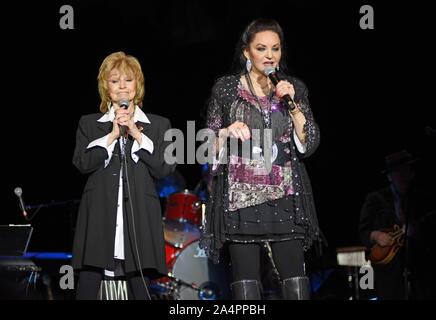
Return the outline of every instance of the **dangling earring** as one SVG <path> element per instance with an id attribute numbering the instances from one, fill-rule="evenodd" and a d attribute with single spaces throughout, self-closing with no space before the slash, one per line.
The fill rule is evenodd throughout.
<path id="1" fill-rule="evenodd" d="M 250 59 L 247 59 L 246 62 L 246 68 L 247 72 L 250 72 L 252 68 L 252 63 Z"/>
<path id="2" fill-rule="evenodd" d="M 277 71 L 281 70 L 280 69 L 279 65 L 277 65 L 276 70 Z"/>

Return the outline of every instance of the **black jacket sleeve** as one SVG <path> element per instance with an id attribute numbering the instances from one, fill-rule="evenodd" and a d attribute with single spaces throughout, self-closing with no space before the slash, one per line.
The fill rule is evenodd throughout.
<path id="1" fill-rule="evenodd" d="M 297 104 L 298 104 L 306 119 L 306 122 L 303 128 L 306 138 L 306 152 L 300 156 L 304 157 L 309 157 L 315 152 L 319 145 L 320 141 L 320 131 L 318 125 L 315 121 L 310 105 L 308 95 L 308 90 L 306 86 L 302 81 L 294 79 L 293 83 L 295 87 L 296 96 L 294 97 Z"/>
<path id="2" fill-rule="evenodd" d="M 73 163 L 81 173 L 86 174 L 90 173 L 100 168 L 104 167 L 104 161 L 108 158 L 108 154 L 105 148 L 97 147 L 87 149 L 87 147 L 91 141 L 89 137 L 90 133 L 90 129 L 89 127 L 90 123 L 83 115 L 79 122 L 79 123 L 76 135 L 76 144 L 72 161 Z"/>
<path id="3" fill-rule="evenodd" d="M 158 133 L 156 139 L 153 140 L 154 145 L 154 149 L 152 155 L 147 150 L 141 149 L 136 152 L 141 161 L 143 161 L 148 167 L 152 176 L 157 179 L 160 179 L 168 175 L 174 171 L 177 163 L 172 164 L 168 164 L 165 159 L 171 156 L 168 152 L 169 152 L 167 147 L 172 143 L 164 140 L 165 132 L 172 128 L 169 120 L 165 118 L 161 118 L 161 122 L 158 127 Z M 167 154 L 167 157 L 164 155 Z"/>
<path id="4" fill-rule="evenodd" d="M 362 242 L 365 246 L 369 247 L 373 244 L 370 239 L 370 235 L 372 231 L 377 230 L 377 227 L 375 225 L 377 212 L 381 211 L 380 210 L 380 203 L 378 200 L 376 193 L 372 192 L 367 195 L 363 205 L 361 209 L 360 215 L 359 226 L 359 235 Z"/>

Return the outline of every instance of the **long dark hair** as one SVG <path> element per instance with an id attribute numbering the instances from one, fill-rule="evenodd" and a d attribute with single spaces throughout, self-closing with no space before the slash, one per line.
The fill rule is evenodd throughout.
<path id="1" fill-rule="evenodd" d="M 279 64 L 280 71 L 286 73 L 288 70 L 286 62 L 286 52 L 287 50 L 283 31 L 281 27 L 277 21 L 273 19 L 265 19 L 261 18 L 253 21 L 246 26 L 237 44 L 234 57 L 231 71 L 235 74 L 241 74 L 246 72 L 246 62 L 247 60 L 244 55 L 244 50 L 247 49 L 257 33 L 265 31 L 271 31 L 276 33 L 279 37 L 281 45 L 281 52 L 282 50 L 281 58 Z"/>

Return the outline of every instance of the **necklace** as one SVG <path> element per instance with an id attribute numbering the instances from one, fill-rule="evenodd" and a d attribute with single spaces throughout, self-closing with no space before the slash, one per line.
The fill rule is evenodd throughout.
<path id="1" fill-rule="evenodd" d="M 264 124 L 264 128 L 271 128 L 271 97 L 272 99 L 271 91 L 267 96 L 267 100 L 266 98 L 267 103 L 266 108 L 262 108 L 263 105 L 260 101 L 259 97 L 255 94 L 253 85 L 251 79 L 250 75 L 247 73 L 245 73 L 245 77 L 251 94 L 255 97 L 259 109 L 262 115 L 263 122 Z"/>
<path id="2" fill-rule="evenodd" d="M 270 95 L 271 91 L 271 88 L 268 82 L 268 80 L 267 80 L 265 85 L 263 87 L 258 81 L 257 83 L 259 84 L 260 90 L 264 93 L 265 93 L 264 90 L 266 88 L 268 88 L 268 94 L 267 92 L 266 96 Z M 249 72 L 248 75 L 250 84 L 249 82 L 249 84 L 254 90 L 254 87 L 251 80 L 251 76 Z"/>
<path id="3" fill-rule="evenodd" d="M 272 92 L 268 95 L 266 100 L 267 102 L 266 108 L 262 108 L 262 105 L 258 96 L 254 92 L 253 84 L 252 83 L 251 78 L 248 73 L 245 73 L 245 77 L 250 91 L 255 98 L 261 113 L 262 121 L 262 128 L 260 136 L 260 140 L 261 152 L 262 159 L 265 159 L 264 156 L 265 149 L 264 142 L 265 129 L 271 129 L 272 124 L 271 121 L 271 109 Z M 275 143 L 272 146 L 272 150 L 270 150 L 271 154 L 271 159 L 270 157 L 271 164 L 276 159 L 278 151 Z M 271 176 L 272 171 L 268 172 Z"/>

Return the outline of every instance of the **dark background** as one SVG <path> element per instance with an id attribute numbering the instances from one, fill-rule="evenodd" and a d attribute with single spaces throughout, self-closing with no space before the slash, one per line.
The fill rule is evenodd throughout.
<path id="1" fill-rule="evenodd" d="M 2 117 L 8 129 L 3 129 L 3 197 L 0 224 L 25 223 L 20 213 L 14 187 L 20 186 L 27 205 L 62 203 L 41 208 L 32 222 L 35 232 L 29 251 L 69 251 L 77 206 L 74 201 L 80 198 L 85 179 L 71 164 L 78 121 L 82 114 L 98 112 L 99 99 L 96 79 L 101 62 L 110 53 L 121 50 L 138 58 L 142 65 L 146 80 L 145 111 L 168 117 L 174 127 L 186 131 L 186 121 L 195 119 L 197 129 L 203 127 L 204 107 L 215 79 L 227 73 L 230 67 L 236 42 L 245 25 L 255 18 L 268 17 L 277 19 L 284 29 L 289 50 L 288 63 L 294 75 L 302 79 L 308 85 L 312 110 L 321 130 L 321 146 L 307 163 L 314 190 L 320 223 L 332 250 L 338 247 L 359 244 L 357 229 L 359 211 L 366 193 L 385 184 L 385 178 L 381 173 L 385 154 L 406 149 L 422 160 L 417 164 L 420 184 L 432 187 L 435 181 L 435 138 L 425 135 L 425 126 L 436 127 L 432 100 L 427 100 L 425 95 L 434 92 L 433 81 L 428 81 L 420 74 L 431 73 L 430 57 L 435 57 L 430 45 L 431 10 L 419 4 L 377 4 L 372 1 L 356 1 L 345 4 L 316 1 L 187 1 L 168 1 L 40 1 L 16 4 L 3 10 L 2 29 Z M 372 5 L 375 12 L 375 30 L 362 30 L 359 26 L 359 8 L 366 3 Z M 74 30 L 61 30 L 59 26 L 59 9 L 65 3 L 74 7 Z M 185 177 L 188 189 L 193 189 L 200 179 L 200 165 L 179 165 L 178 170 Z"/>

